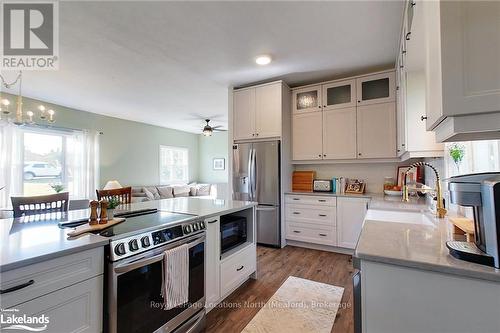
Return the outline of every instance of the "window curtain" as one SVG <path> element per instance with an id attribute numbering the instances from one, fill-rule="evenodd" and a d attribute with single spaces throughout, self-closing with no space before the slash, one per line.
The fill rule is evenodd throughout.
<path id="1" fill-rule="evenodd" d="M 76 132 L 67 138 L 66 151 L 66 169 L 66 183 L 71 197 L 75 199 L 94 199 L 96 196 L 96 189 L 98 188 L 99 172 L 99 133 L 95 131 L 84 131 L 82 132 Z"/>
<path id="2" fill-rule="evenodd" d="M 19 127 L 8 123 L 0 124 L 0 207 L 7 207 L 11 206 L 10 196 L 22 195 L 23 189 L 23 167 L 22 163 L 23 159 L 23 149 L 23 134 Z"/>

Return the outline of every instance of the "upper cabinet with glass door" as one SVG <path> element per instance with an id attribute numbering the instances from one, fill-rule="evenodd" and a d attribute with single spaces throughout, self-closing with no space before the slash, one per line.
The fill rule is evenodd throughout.
<path id="1" fill-rule="evenodd" d="M 395 101 L 395 72 L 392 71 L 363 77 L 356 79 L 357 105 L 366 105 L 390 102 Z"/>
<path id="2" fill-rule="evenodd" d="M 348 80 L 331 83 L 322 85 L 323 110 L 329 110 L 356 106 L 356 80 Z"/>
<path id="3" fill-rule="evenodd" d="M 293 91 L 292 106 L 293 104 L 293 114 L 301 114 L 310 112 L 321 111 L 322 107 L 321 84 L 316 86 L 312 86 L 299 89 Z"/>

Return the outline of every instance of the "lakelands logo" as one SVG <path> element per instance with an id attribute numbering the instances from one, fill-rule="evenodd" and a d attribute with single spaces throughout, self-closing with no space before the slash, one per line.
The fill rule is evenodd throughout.
<path id="1" fill-rule="evenodd" d="M 47 330 L 49 322 L 49 317 L 43 314 L 34 316 L 29 316 L 25 314 L 19 314 L 19 309 L 2 309 L 0 312 L 0 331 L 7 330 L 22 330 L 34 332 L 41 332 Z"/>
<path id="2" fill-rule="evenodd" d="M 2 1 L 1 10 L 2 24 L 0 25 L 2 38 L 1 49 L 1 61 L 0 68 L 4 70 L 53 70 L 58 69 L 58 54 L 59 50 L 58 29 L 58 3 L 54 1 L 28 2 L 18 2 Z"/>

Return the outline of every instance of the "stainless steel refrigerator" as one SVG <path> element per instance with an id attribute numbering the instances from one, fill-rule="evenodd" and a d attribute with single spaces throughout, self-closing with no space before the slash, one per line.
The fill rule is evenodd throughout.
<path id="1" fill-rule="evenodd" d="M 243 143 L 233 145 L 233 191 L 235 200 L 246 200 L 258 202 L 257 211 L 257 243 L 275 246 L 280 246 L 281 235 L 280 224 L 280 141 L 267 141 L 265 142 Z"/>

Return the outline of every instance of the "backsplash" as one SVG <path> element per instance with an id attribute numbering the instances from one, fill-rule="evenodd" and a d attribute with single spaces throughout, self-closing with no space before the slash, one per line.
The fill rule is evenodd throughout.
<path id="1" fill-rule="evenodd" d="M 300 171 L 305 170 L 312 170 L 316 171 L 316 179 L 330 179 L 333 177 L 341 177 L 361 179 L 366 182 L 366 193 L 383 193 L 383 189 L 384 177 L 389 176 L 396 178 L 397 176 L 397 166 L 407 166 L 419 160 L 417 158 L 399 163 L 366 163 L 326 164 L 318 164 L 296 165 L 295 166 L 294 170 Z"/>

